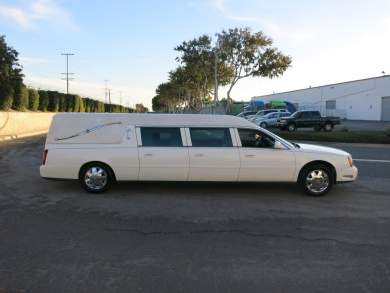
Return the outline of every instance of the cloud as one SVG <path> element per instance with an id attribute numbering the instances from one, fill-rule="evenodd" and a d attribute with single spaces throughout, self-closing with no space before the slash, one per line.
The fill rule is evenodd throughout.
<path id="1" fill-rule="evenodd" d="M 276 38 L 283 38 L 287 39 L 291 41 L 298 42 L 306 41 L 313 38 L 315 34 L 309 31 L 296 30 L 289 27 L 290 28 L 283 27 L 266 17 L 262 16 L 252 17 L 254 16 L 243 15 L 231 12 L 225 0 L 209 0 L 209 4 L 222 14 L 226 18 L 238 22 L 250 23 L 255 25 L 259 27 L 267 33 L 271 35 Z"/>
<path id="2" fill-rule="evenodd" d="M 11 22 L 16 24 L 21 29 L 26 31 L 36 29 L 39 22 L 48 22 L 67 27 L 72 28 L 76 28 L 76 27 L 70 15 L 64 8 L 60 6 L 53 0 L 32 0 L 29 5 L 8 5 L 0 4 L 0 16 L 11 21 Z"/>

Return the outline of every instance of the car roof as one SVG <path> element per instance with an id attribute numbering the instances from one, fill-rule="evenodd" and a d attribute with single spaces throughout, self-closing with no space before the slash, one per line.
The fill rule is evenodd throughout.
<path id="1" fill-rule="evenodd" d="M 245 119 L 240 117 L 229 115 L 219 115 L 197 114 L 153 114 L 153 115 L 146 113 L 59 113 L 54 116 L 53 123 L 66 125 L 66 123 L 71 121 L 78 123 L 86 121 L 89 121 L 88 125 L 96 121 L 97 124 L 110 122 L 110 123 L 118 121 L 124 124 L 142 126 L 181 126 L 185 127 L 198 126 L 238 127 L 249 127 L 254 125 Z"/>

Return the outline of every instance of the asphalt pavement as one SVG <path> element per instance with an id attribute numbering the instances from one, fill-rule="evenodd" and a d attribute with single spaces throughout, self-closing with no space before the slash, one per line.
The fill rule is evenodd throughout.
<path id="1" fill-rule="evenodd" d="M 354 183 L 337 185 L 329 195 L 318 198 L 305 196 L 294 184 L 139 183 L 120 183 L 107 193 L 98 195 L 88 194 L 81 190 L 77 182 L 67 181 L 49 181 L 39 178 L 39 172 L 44 136 L 0 143 L 0 292 L 230 292 L 390 292 L 390 145 L 330 144 L 348 151 L 352 154 L 359 169 L 359 179 Z"/>

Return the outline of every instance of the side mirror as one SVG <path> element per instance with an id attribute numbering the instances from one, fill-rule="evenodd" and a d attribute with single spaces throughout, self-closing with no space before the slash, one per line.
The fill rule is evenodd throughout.
<path id="1" fill-rule="evenodd" d="M 274 147 L 274 149 L 285 149 L 284 145 L 279 141 L 275 140 Z"/>

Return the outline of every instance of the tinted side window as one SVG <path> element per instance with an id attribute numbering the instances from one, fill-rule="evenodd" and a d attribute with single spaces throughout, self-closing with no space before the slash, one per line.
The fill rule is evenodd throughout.
<path id="1" fill-rule="evenodd" d="M 229 129 L 227 128 L 190 128 L 190 133 L 193 147 L 232 147 L 232 141 Z"/>
<path id="2" fill-rule="evenodd" d="M 142 145 L 148 147 L 146 146 L 157 147 L 182 147 L 182 142 L 180 128 L 169 128 L 141 127 L 141 133 Z"/>
<path id="3" fill-rule="evenodd" d="M 312 111 L 314 112 L 311 112 L 311 116 L 312 118 L 316 118 L 320 117 L 320 113 L 316 111 Z"/>
<path id="4" fill-rule="evenodd" d="M 242 147 L 249 148 L 273 148 L 275 141 L 273 138 L 258 130 L 252 129 L 238 129 Z"/>

